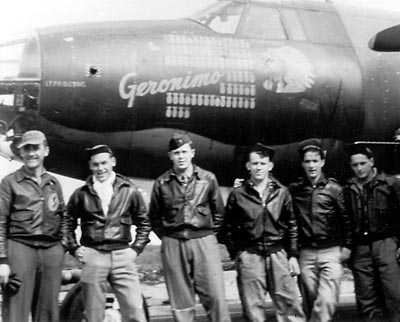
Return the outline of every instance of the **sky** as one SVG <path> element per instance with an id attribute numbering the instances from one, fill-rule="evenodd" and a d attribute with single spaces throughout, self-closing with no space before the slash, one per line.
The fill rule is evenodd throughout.
<path id="1" fill-rule="evenodd" d="M 13 1 L 3 1 L 2 6 L 0 22 L 0 41 L 19 34 L 23 31 L 31 28 L 52 25 L 79 22 L 114 20 L 145 19 L 172 19 L 187 16 L 215 1 L 213 0 L 11 0 Z M 335 2 L 344 2 L 356 5 L 390 8 L 400 10 L 400 0 L 332 0 Z"/>
<path id="2" fill-rule="evenodd" d="M 34 27 L 80 22 L 140 19 L 173 19 L 187 16 L 208 5 L 214 2 L 214 0 L 15 0 L 2 3 L 2 14 L 0 20 L 0 39 L 7 39 L 10 34 L 17 34 L 21 31 Z"/>

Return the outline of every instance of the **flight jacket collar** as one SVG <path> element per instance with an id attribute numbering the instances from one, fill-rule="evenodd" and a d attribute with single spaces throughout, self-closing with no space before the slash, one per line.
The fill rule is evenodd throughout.
<path id="1" fill-rule="evenodd" d="M 311 182 L 306 176 L 300 178 L 300 183 L 301 185 L 314 187 L 320 186 L 324 186 L 328 183 L 329 179 L 327 178 L 326 177 L 324 173 L 322 173 L 321 176 L 316 184 L 314 186 Z"/>
<path id="2" fill-rule="evenodd" d="M 27 170 L 25 166 L 22 166 L 21 168 L 16 171 L 15 178 L 18 183 L 19 183 L 26 179 L 32 180 L 32 177 Z M 54 181 L 51 176 L 50 176 L 46 170 L 45 169 L 41 175 L 43 182 L 48 181 Z"/>
<path id="3" fill-rule="evenodd" d="M 372 179 L 367 184 L 366 182 L 366 186 L 372 187 L 377 185 L 383 183 L 387 182 L 387 177 L 385 173 L 381 171 L 379 171 L 375 168 L 373 168 L 374 170 L 374 175 Z M 358 186 L 357 177 L 354 176 L 348 180 L 349 186 L 354 190 L 358 191 Z"/>
<path id="4" fill-rule="evenodd" d="M 267 184 L 269 189 L 270 189 L 270 194 L 271 194 L 281 187 L 283 187 L 283 186 L 273 175 L 269 174 L 269 180 Z M 251 179 L 247 179 L 249 180 L 246 180 L 245 185 L 247 189 L 255 190 L 255 184 Z"/>
<path id="5" fill-rule="evenodd" d="M 204 178 L 205 178 L 205 174 L 203 170 L 199 167 L 194 164 L 193 165 L 193 174 L 196 178 L 196 179 L 200 180 Z M 173 171 L 173 168 L 170 168 L 165 175 L 165 181 L 170 181 L 174 179 L 172 178 L 177 178 L 178 175 Z"/>
<path id="6" fill-rule="evenodd" d="M 129 184 L 127 181 L 127 179 L 123 176 L 117 173 L 116 174 L 115 179 L 113 185 L 114 192 L 117 188 L 118 190 L 121 186 Z M 90 191 L 94 194 L 96 194 L 93 188 L 93 175 L 90 175 L 87 179 L 84 185 L 84 187 Z"/>

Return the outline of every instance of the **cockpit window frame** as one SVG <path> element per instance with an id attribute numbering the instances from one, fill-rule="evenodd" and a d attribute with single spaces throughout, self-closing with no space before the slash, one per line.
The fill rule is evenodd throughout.
<path id="1" fill-rule="evenodd" d="M 296 8 L 283 8 L 280 10 L 281 14 L 281 19 L 286 31 L 288 39 L 290 40 L 299 41 L 307 41 L 308 39 L 306 34 L 304 28 L 303 24 L 299 16 L 298 11 Z"/>
<path id="2" fill-rule="evenodd" d="M 332 7 L 325 8 L 317 4 L 311 6 L 306 4 L 302 5 L 296 5 L 290 2 L 286 3 L 253 1 L 239 1 L 221 0 L 217 2 L 189 18 L 217 33 L 223 35 L 243 37 L 253 39 L 280 41 L 294 41 L 307 42 L 325 45 L 331 45 L 350 46 L 351 42 L 345 30 L 340 17 Z M 256 7 L 269 9 L 277 11 L 279 22 L 283 32 L 282 37 L 269 37 L 270 34 L 261 38 L 259 33 L 250 34 L 248 33 L 244 34 L 243 30 L 251 10 Z M 227 32 L 222 32 L 211 28 L 194 17 L 204 12 L 210 11 L 213 8 L 222 8 L 233 4 L 238 5 L 243 7 L 240 18 L 237 23 L 235 31 Z M 341 30 L 332 30 L 327 39 L 317 36 L 325 16 L 327 23 L 335 27 L 342 25 Z M 313 15 L 318 18 L 313 22 Z"/>
<path id="3" fill-rule="evenodd" d="M 351 46 L 351 41 L 347 33 L 339 15 L 333 11 L 309 9 L 296 9 L 300 21 L 302 25 L 303 31 L 308 42 L 322 45 L 345 46 Z M 319 31 L 318 27 L 322 26 L 322 21 L 326 30 L 334 31 L 329 34 L 325 33 L 323 34 L 325 38 L 321 38 L 319 33 L 314 31 L 314 29 Z M 314 19 L 319 15 L 318 19 Z M 333 27 L 329 28 L 329 24 Z"/>
<path id="4" fill-rule="evenodd" d="M 285 41 L 289 39 L 288 34 L 285 23 L 284 22 L 282 18 L 282 15 L 278 6 L 268 5 L 267 5 L 260 3 L 251 3 L 246 6 L 246 10 L 243 14 L 242 12 L 241 24 L 237 30 L 237 35 L 242 37 L 255 38 L 263 40 L 272 40 Z M 253 36 L 249 34 L 245 34 L 241 33 L 242 30 L 245 23 L 245 17 L 247 17 L 252 9 L 252 8 L 256 8 L 255 7 L 263 8 L 271 10 L 276 10 L 281 28 L 282 28 L 282 37 L 270 38 L 272 37 L 266 38 L 265 38 L 257 36 Z"/>
<path id="5" fill-rule="evenodd" d="M 200 11 L 193 15 L 188 18 L 189 20 L 194 21 L 207 28 L 218 34 L 225 35 L 231 35 L 229 36 L 237 35 L 237 33 L 244 18 L 246 11 L 247 4 L 242 2 L 234 2 L 227 0 L 223 0 L 209 6 L 205 9 Z M 233 4 L 239 6 L 243 8 L 241 14 L 240 12 L 240 17 L 236 23 L 236 27 L 235 30 L 228 32 L 224 32 L 211 27 L 210 26 L 211 20 L 210 22 L 208 18 L 206 23 L 202 22 L 197 16 L 211 10 L 212 9 L 216 10 L 221 9 L 228 6 L 230 6 Z"/>

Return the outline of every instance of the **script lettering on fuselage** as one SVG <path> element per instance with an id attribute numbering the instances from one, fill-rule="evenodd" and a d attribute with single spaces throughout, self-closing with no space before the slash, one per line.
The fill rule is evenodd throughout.
<path id="1" fill-rule="evenodd" d="M 138 75 L 135 71 L 124 75 L 119 84 L 119 93 L 121 98 L 128 100 L 127 108 L 132 108 L 134 105 L 135 97 L 138 96 L 152 95 L 174 91 L 197 88 L 218 84 L 224 75 L 224 73 L 217 71 L 212 72 L 193 74 L 189 74 L 185 76 L 174 77 L 167 79 L 165 78 L 158 81 L 152 80 L 138 82 L 136 79 Z"/>

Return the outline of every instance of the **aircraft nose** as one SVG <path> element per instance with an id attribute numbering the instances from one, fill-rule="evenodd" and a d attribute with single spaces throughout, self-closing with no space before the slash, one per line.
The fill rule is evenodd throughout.
<path id="1" fill-rule="evenodd" d="M 32 122 L 31 120 L 32 114 L 38 112 L 39 108 L 38 102 L 41 89 L 41 59 L 39 42 L 36 31 L 32 31 L 23 35 L 18 39 L 0 44 L 0 64 L 2 67 L 0 73 L 0 135 L 2 138 L 0 142 L 0 153 L 4 153 L 8 157 L 14 158 L 19 154 L 16 145 L 21 134 L 31 128 Z"/>

